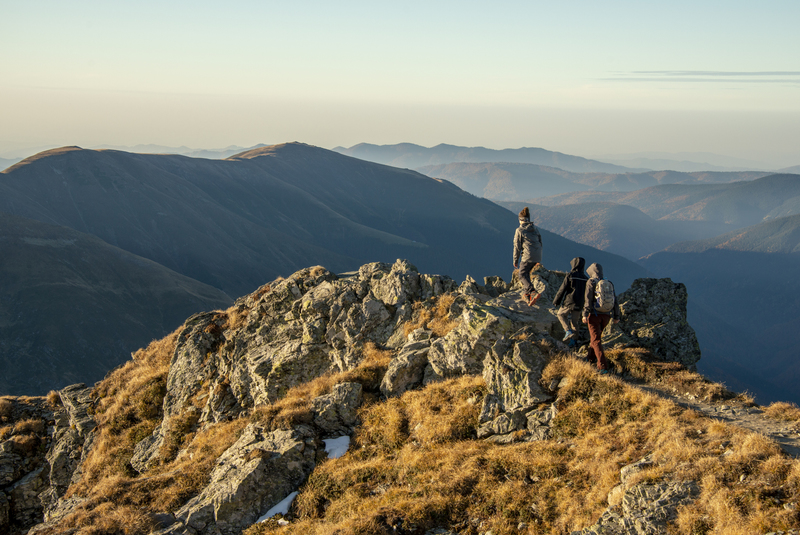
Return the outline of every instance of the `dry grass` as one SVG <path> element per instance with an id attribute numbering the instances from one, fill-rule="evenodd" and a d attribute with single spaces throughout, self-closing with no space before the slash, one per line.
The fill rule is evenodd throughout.
<path id="1" fill-rule="evenodd" d="M 362 349 L 363 357 L 359 366 L 350 371 L 324 375 L 309 382 L 289 389 L 284 397 L 272 404 L 257 407 L 251 414 L 251 421 L 258 423 L 272 430 L 279 429 L 289 429 L 296 425 L 311 423 L 313 417 L 312 412 L 312 402 L 314 398 L 330 393 L 333 386 L 340 383 L 349 382 L 357 382 L 361 384 L 364 393 L 368 396 L 378 394 L 381 380 L 387 369 L 392 357 L 392 352 L 388 350 L 381 350 L 371 342 L 367 342 Z"/>
<path id="2" fill-rule="evenodd" d="M 0 441 L 3 441 L 10 437 L 13 433 L 13 426 L 2 426 L 4 427 L 0 427 Z"/>
<path id="3" fill-rule="evenodd" d="M 27 419 L 15 423 L 13 430 L 14 434 L 20 435 L 24 434 L 43 435 L 47 427 L 47 423 L 41 419 Z"/>
<path id="4" fill-rule="evenodd" d="M 9 400 L 4 398 L 0 398 L 0 421 L 4 422 L 10 420 L 12 416 L 13 412 L 13 403 Z"/>
<path id="5" fill-rule="evenodd" d="M 166 392 L 166 380 L 179 329 L 163 339 L 151 342 L 147 348 L 138 350 L 126 364 L 110 373 L 95 389 L 94 394 L 97 398 L 95 420 L 98 427 L 98 433 L 91 451 L 83 465 L 84 474 L 79 484 L 70 488 L 69 493 L 84 495 L 103 478 L 135 475 L 130 463 L 135 445 L 154 430 L 161 417 L 163 398 Z"/>
<path id="6" fill-rule="evenodd" d="M 711 382 L 700 374 L 687 370 L 681 363 L 671 362 L 663 362 L 656 360 L 648 350 L 640 348 L 629 348 L 607 351 L 606 356 L 617 373 L 628 373 L 633 377 L 648 383 L 665 386 L 676 393 L 691 396 L 706 402 L 724 401 L 737 402 L 747 405 L 753 405 L 753 397 L 745 393 L 741 394 L 729 391 L 723 384 Z"/>
<path id="7" fill-rule="evenodd" d="M 795 403 L 779 402 L 775 402 L 764 408 L 764 413 L 768 416 L 776 420 L 794 423 L 800 426 L 800 409 Z"/>
<path id="8" fill-rule="evenodd" d="M 407 336 L 416 329 L 423 328 L 431 330 L 433 334 L 439 337 L 443 337 L 458 325 L 458 322 L 450 319 L 450 308 L 456 299 L 456 295 L 447 293 L 425 302 L 417 302 L 413 304 L 414 314 L 412 320 L 408 322 L 404 325 L 404 335 Z"/>
<path id="9" fill-rule="evenodd" d="M 58 408 L 58 407 L 62 406 L 62 401 L 60 396 L 58 392 L 52 389 L 46 396 L 46 400 L 50 407 L 54 409 Z"/>
<path id="10" fill-rule="evenodd" d="M 554 421 L 555 440 L 502 446 L 472 439 L 482 394 L 481 379 L 466 377 L 435 385 L 362 408 L 361 424 L 348 455 L 319 465 L 292 506 L 295 519 L 285 528 L 273 523 L 252 526 L 246 534 L 379 534 L 420 532 L 439 526 L 470 535 L 492 531 L 495 535 L 519 533 L 518 524 L 525 521 L 528 533 L 567 533 L 591 525 L 607 506 L 607 493 L 619 483 L 619 468 L 651 454 L 655 466 L 634 476 L 632 483 L 664 480 L 694 480 L 701 485 L 701 495 L 693 505 L 681 509 L 671 533 L 759 533 L 796 526 L 800 518 L 781 504 L 800 502 L 800 463 L 784 456 L 776 445 L 763 437 L 706 418 L 630 386 L 613 377 L 600 376 L 588 364 L 565 357 L 554 360 L 544 371 L 545 380 L 566 379 L 559 393 L 559 412 Z"/>
<path id="11" fill-rule="evenodd" d="M 80 535 L 112 533 L 148 533 L 153 526 L 151 511 L 174 510 L 199 492 L 206 484 L 217 459 L 238 437 L 247 423 L 241 420 L 216 424 L 194 434 L 190 418 L 167 423 L 167 454 L 142 477 L 129 466 L 133 449 L 140 440 L 150 434 L 160 421 L 167 374 L 179 330 L 164 339 L 152 342 L 148 347 L 135 353 L 132 360 L 110 374 L 96 387 L 98 436 L 83 466 L 83 478 L 68 490 L 67 496 L 79 495 L 87 500 L 71 514 L 60 522 L 58 529 L 75 528 Z"/>

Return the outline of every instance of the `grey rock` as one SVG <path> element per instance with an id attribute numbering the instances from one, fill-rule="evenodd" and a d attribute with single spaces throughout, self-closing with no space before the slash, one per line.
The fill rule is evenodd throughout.
<path id="1" fill-rule="evenodd" d="M 9 531 L 10 515 L 10 504 L 6 495 L 4 492 L 0 491 L 0 531 L 5 533 Z"/>
<path id="2" fill-rule="evenodd" d="M 499 313 L 496 308 L 486 306 L 471 296 L 465 296 L 465 305 L 459 320 L 459 325 L 445 336 L 433 342 L 428 357 L 432 370 L 432 377 L 441 377 L 445 378 L 467 374 L 478 374 L 482 372 L 484 360 L 488 352 L 497 340 L 509 334 L 514 328 L 513 322 Z"/>
<path id="3" fill-rule="evenodd" d="M 608 509 L 601 517 L 596 524 L 577 533 L 584 535 L 657 535 L 665 532 L 667 523 L 677 518 L 677 508 L 695 501 L 700 491 L 696 483 L 692 482 L 665 482 L 653 484 L 638 484 L 626 491 L 622 499 L 621 514 L 612 509 Z"/>
<path id="4" fill-rule="evenodd" d="M 492 420 L 484 423 L 479 426 L 477 433 L 478 438 L 484 438 L 493 435 L 504 435 L 519 430 L 525 429 L 527 422 L 525 415 L 522 411 L 516 411 L 514 412 L 504 412 Z"/>
<path id="5" fill-rule="evenodd" d="M 362 399 L 362 386 L 358 383 L 341 383 L 333 386 L 330 394 L 317 397 L 312 402 L 314 417 L 314 424 L 322 430 L 324 438 L 335 437 L 352 434 L 353 429 L 357 422 L 357 411 Z"/>
<path id="6" fill-rule="evenodd" d="M 291 431 L 282 430 L 267 432 L 262 427 L 251 424 L 244 431 L 239 439 L 219 458 L 211 475 L 209 485 L 196 497 L 183 506 L 175 515 L 185 526 L 201 533 L 228 535 L 238 534 L 302 484 L 313 469 L 319 444 L 310 428 L 301 425 Z"/>
<path id="7" fill-rule="evenodd" d="M 506 412 L 530 408 L 551 398 L 551 394 L 538 384 L 544 368 L 549 361 L 549 357 L 544 354 L 538 346 L 527 340 L 523 340 L 512 343 L 506 339 L 501 339 L 495 343 L 483 362 L 483 376 L 487 385 L 487 396 L 496 398 L 499 411 Z"/>
<path id="8" fill-rule="evenodd" d="M 603 342 L 607 348 L 631 346 L 649 349 L 654 355 L 664 361 L 678 362 L 692 369 L 701 357 L 700 347 L 694 331 L 688 322 L 686 309 L 688 297 L 685 285 L 681 283 L 673 283 L 669 278 L 659 279 L 646 278 L 635 280 L 629 289 L 618 296 L 622 318 L 617 326 L 610 325 L 604 333 Z"/>
<path id="9" fill-rule="evenodd" d="M 425 370 L 428 364 L 428 354 L 430 350 L 430 341 L 418 341 L 406 344 L 392 360 L 385 374 L 381 384 L 381 391 L 386 397 L 402 395 L 404 392 L 422 385 Z"/>
<path id="10" fill-rule="evenodd" d="M 39 495 L 42 491 L 47 483 L 43 477 L 44 466 L 27 474 L 20 480 L 6 490 L 8 494 L 10 503 L 9 517 L 14 519 L 14 523 L 18 526 L 30 527 L 40 522 L 43 518 L 43 506 L 39 499 Z"/>
<path id="11" fill-rule="evenodd" d="M 484 278 L 484 286 L 486 293 L 493 297 L 497 297 L 509 290 L 508 289 L 509 285 L 504 282 L 502 278 L 495 276 L 488 276 Z"/>

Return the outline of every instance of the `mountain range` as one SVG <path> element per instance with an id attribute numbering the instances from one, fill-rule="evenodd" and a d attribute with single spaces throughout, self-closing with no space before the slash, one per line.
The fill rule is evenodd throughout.
<path id="1" fill-rule="evenodd" d="M 416 169 L 429 176 L 446 179 L 469 192 L 492 200 L 507 201 L 519 201 L 585 191 L 628 192 L 663 184 L 691 184 L 724 183 L 758 179 L 770 173 L 760 172 L 702 172 L 686 173 L 671 171 L 653 171 L 637 173 L 590 173 L 565 171 L 557 168 L 531 164 L 501 163 L 457 163 L 426 166 Z"/>
<path id="2" fill-rule="evenodd" d="M 635 171 L 629 168 L 547 150 L 540 148 L 524 148 L 498 150 L 481 147 L 464 147 L 444 144 L 440 144 L 430 148 L 408 143 L 402 143 L 394 145 L 377 145 L 366 143 L 360 143 L 349 148 L 335 147 L 334 151 L 361 159 L 398 167 L 416 169 L 426 166 L 446 164 L 457 162 L 478 163 L 496 162 L 533 164 L 547 166 L 578 173 L 621 173 Z"/>
<path id="3" fill-rule="evenodd" d="M 94 151 L 71 146 L 38 154 L 0 173 L 0 211 L 98 237 L 107 244 L 146 259 L 235 298 L 306 265 L 321 265 L 335 272 L 347 272 L 370 260 L 389 261 L 405 257 L 428 272 L 449 273 L 458 278 L 499 275 L 509 281 L 512 268 L 512 237 L 518 221 L 514 215 L 490 201 L 473 196 L 446 181 L 433 179 L 416 172 L 379 165 L 300 143 L 289 143 L 240 153 L 222 161 L 174 155 L 134 154 L 110 150 Z M 630 261 L 543 230 L 545 264 L 564 269 L 575 255 L 602 263 L 622 290 L 648 271 Z M 135 346 L 105 358 L 107 367 L 119 362 L 119 356 Z M 41 322 L 55 320 L 42 309 Z M 83 382 L 96 380 L 98 374 L 87 374 Z M 154 331 L 151 338 L 164 333 Z"/>

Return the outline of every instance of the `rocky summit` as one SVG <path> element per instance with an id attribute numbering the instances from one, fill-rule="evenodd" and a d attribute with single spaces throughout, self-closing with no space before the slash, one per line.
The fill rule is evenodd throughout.
<path id="1" fill-rule="evenodd" d="M 95 386 L 74 385 L 43 398 L 0 398 L 0 531 L 17 534 L 134 533 L 182 534 L 343 533 L 473 534 L 526 533 L 722 533 L 737 522 L 741 533 L 787 530 L 799 524 L 800 466 L 770 440 L 703 416 L 673 399 L 678 394 L 738 408 L 754 404 L 692 373 L 701 351 L 686 317 L 686 288 L 667 279 L 640 279 L 618 297 L 623 319 L 604 331 L 604 344 L 615 373 L 600 376 L 586 361 L 585 337 L 574 351 L 561 341 L 564 333 L 550 305 L 565 273 L 540 268 L 532 274 L 543 296 L 533 308 L 523 303 L 518 282 L 488 276 L 481 285 L 469 276 L 461 284 L 446 276 L 421 273 L 406 260 L 369 264 L 352 273 L 335 274 L 322 267 L 307 268 L 263 286 L 226 310 L 194 314 L 173 334 L 142 349 Z"/>

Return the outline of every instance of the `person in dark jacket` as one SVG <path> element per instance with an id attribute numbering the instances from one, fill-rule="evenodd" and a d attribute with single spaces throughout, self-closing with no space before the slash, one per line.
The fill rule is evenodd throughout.
<path id="1" fill-rule="evenodd" d="M 620 311 L 615 292 L 613 296 L 613 306 L 610 312 L 601 312 L 597 310 L 597 294 L 596 290 L 600 281 L 605 280 L 601 264 L 594 263 L 586 269 L 589 279 L 586 284 L 582 317 L 583 324 L 587 324 L 590 335 L 590 344 L 587 357 L 590 362 L 596 358 L 597 366 L 601 373 L 607 373 L 608 365 L 601 343 L 603 331 L 611 320 L 618 324 L 620 317 Z"/>
<path id="2" fill-rule="evenodd" d="M 570 263 L 571 271 L 566 274 L 560 287 L 553 300 L 553 305 L 557 310 L 556 315 L 565 331 L 564 341 L 570 340 L 570 347 L 574 346 L 575 342 L 581 323 L 581 315 L 584 303 L 586 285 L 588 277 L 584 271 L 585 261 L 582 257 L 575 257 Z"/>
<path id="3" fill-rule="evenodd" d="M 530 273 L 534 267 L 542 262 L 542 240 L 539 232 L 530 220 L 529 208 L 525 207 L 519 214 L 519 226 L 516 230 L 514 238 L 513 263 L 515 269 L 519 266 L 519 274 L 523 287 L 523 296 L 527 301 L 529 305 L 533 305 L 540 296 L 531 283 Z"/>

